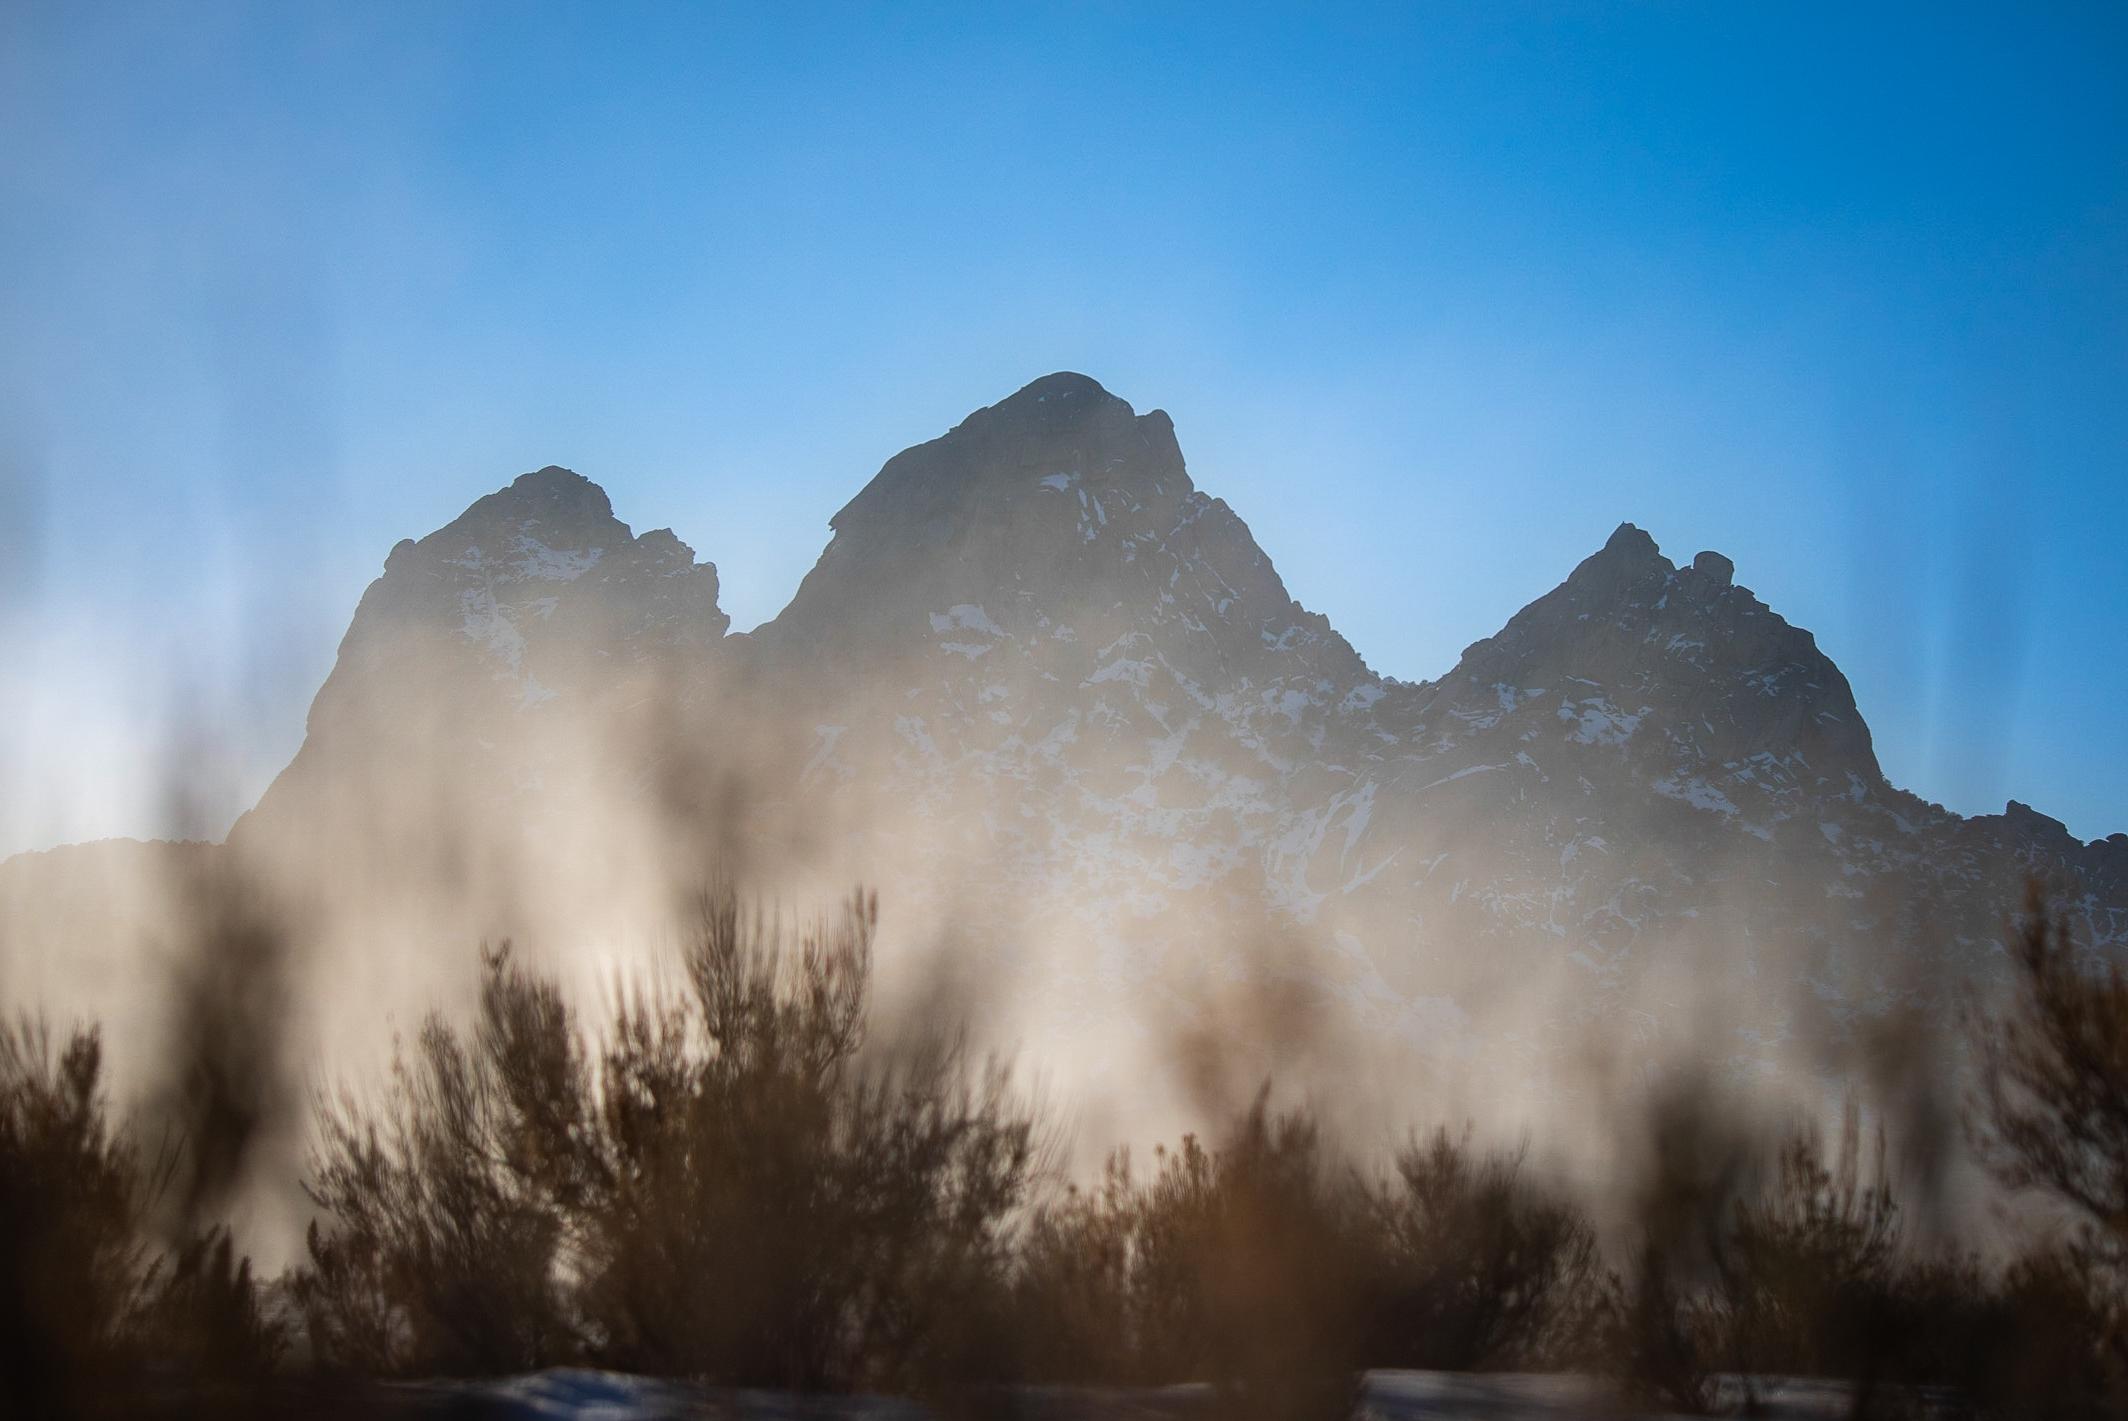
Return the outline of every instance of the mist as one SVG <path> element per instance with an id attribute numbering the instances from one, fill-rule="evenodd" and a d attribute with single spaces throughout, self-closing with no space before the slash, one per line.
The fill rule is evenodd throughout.
<path id="1" fill-rule="evenodd" d="M 120 1098 L 150 1103 L 167 1090 L 171 1047 L 231 973 L 271 1001 L 232 1009 L 274 1023 L 254 1065 L 273 1101 L 244 1240 L 267 1263 L 290 1257 L 308 1214 L 288 1184 L 301 1135 L 293 1102 L 382 1084 L 395 1049 L 430 1011 L 471 1008 L 481 944 L 505 943 L 583 1002 L 612 1001 L 669 975 L 702 891 L 731 883 L 776 917 L 866 884 L 884 898 L 876 985 L 879 1036 L 952 1028 L 1021 1069 L 1062 1114 L 1065 1168 L 1088 1179 L 1119 1143 L 1142 1148 L 1235 1117 L 1263 1090 L 1376 1156 L 1405 1133 L 1475 1127 L 1480 1147 L 1528 1150 L 1533 1167 L 1593 1197 L 1624 1187 L 1648 1111 L 1677 1090 L 1721 1092 L 1769 1132 L 1860 1105 L 1953 1233 L 1979 1224 L 1981 1203 L 1951 1126 L 1964 1093 L 1952 1029 L 1961 992 L 1993 990 L 1987 975 L 1946 983 L 1927 931 L 1878 944 L 1869 962 L 1783 964 L 1817 922 L 1754 884 L 1766 860 L 1762 840 L 1742 834 L 1693 846 L 1694 909 L 1604 948 L 1561 953 L 1503 944 L 1512 962 L 1466 949 L 1496 931 L 1479 919 L 1415 920 L 1407 897 L 1355 891 L 1400 859 L 1453 853 L 1461 882 L 1515 884 L 1525 871 L 1512 846 L 1421 822 L 1415 843 L 1352 857 L 1377 791 L 1339 792 L 1270 830 L 1219 828 L 1201 862 L 1098 829 L 1076 860 L 999 833 L 999 811 L 1069 814 L 1073 795 L 1127 824 L 1148 779 L 1148 744 L 1132 735 L 1008 736 L 972 778 L 953 773 L 921 727 L 868 710 L 887 688 L 925 686 L 953 638 L 1011 639 L 978 608 L 918 623 L 930 635 L 833 659 L 792 654 L 807 622 L 732 635 L 715 601 L 716 573 L 674 545 L 606 523 L 599 495 L 582 524 L 547 502 L 522 534 L 478 511 L 428 541 L 397 548 L 357 614 L 295 760 L 220 844 L 219 825 L 251 771 L 215 732 L 229 714 L 179 700 L 142 731 L 70 721 L 71 734 L 139 737 L 98 783 L 142 794 L 188 844 L 91 845 L 11 862 L 5 982 L 10 999 L 67 1020 L 105 1021 Z M 1222 796 L 1261 793 L 1215 758 L 1240 753 L 1209 720 L 1165 734 L 1213 746 L 1192 773 Z M 1034 661 L 982 690 L 979 704 L 1018 707 L 1053 678 Z M 637 565 L 701 583 L 683 602 L 638 604 Z M 1012 785 L 1068 765 L 1067 794 L 1014 807 Z M 513 584 L 489 570 L 498 525 L 524 542 Z M 549 470 L 515 486 L 567 502 L 597 495 Z M 423 591 L 430 566 L 472 578 L 478 594 Z M 1386 686 L 1394 699 L 1446 695 L 1446 682 Z M 1326 900 L 1309 875 L 1350 880 Z M 1092 601 L 1054 624 L 1108 616 Z"/>

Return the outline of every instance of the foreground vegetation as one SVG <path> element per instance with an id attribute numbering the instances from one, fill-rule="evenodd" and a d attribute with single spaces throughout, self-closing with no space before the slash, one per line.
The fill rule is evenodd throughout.
<path id="1" fill-rule="evenodd" d="M 305 1186 L 317 1210 L 303 1264 L 264 1287 L 205 1213 L 221 1195 L 206 1180 L 233 1112 L 214 1071 L 177 1128 L 152 1137 L 107 1117 L 94 1029 L 59 1043 L 29 1022 L 0 1039 L 0 1377 L 17 1415 L 135 1414 L 213 1402 L 218 1415 L 300 1381 L 306 1406 L 385 1377 L 506 1374 L 572 1364 L 798 1391 L 880 1391 L 919 1397 L 946 1412 L 1009 1411 L 1023 1383 L 1103 1387 L 1209 1381 L 1220 1414 L 1277 1418 L 1344 1416 L 1363 1368 L 1574 1370 L 1605 1372 L 1649 1408 L 1701 1412 L 1750 1396 L 1752 1376 L 1848 1377 L 1857 1414 L 1912 1410 L 1921 1387 L 1951 1388 L 1959 1407 L 1999 1416 L 2117 1416 L 2128 1403 L 2128 983 L 2081 963 L 2035 892 L 2018 921 L 2019 990 L 2005 1016 L 1975 1022 L 1982 1089 L 1970 1124 L 1975 1149 L 2002 1182 L 2053 1209 L 2007 1261 L 1921 1244 L 1875 1142 L 1851 1109 L 1837 1138 L 1744 1139 L 1689 1093 L 1657 1100 L 1631 1230 L 1606 1253 L 1583 1207 L 1507 1155 L 1446 1132 L 1410 1140 L 1379 1170 L 1331 1145 L 1306 1115 L 1274 1112 L 1266 1095 L 1209 1139 L 1185 1138 L 1140 1169 L 1123 1153 L 1087 1188 L 1059 1183 L 1040 1111 L 951 1032 L 888 1047 L 865 1040 L 876 904 L 862 897 L 795 935 L 748 916 L 730 894 L 706 898 L 676 989 L 637 992 L 588 1030 L 558 987 L 502 949 L 485 954 L 478 1015 L 465 1027 L 432 1017 L 381 1099 L 342 1095 L 321 1104 Z M 217 1016 L 212 1041 L 241 1036 Z"/>

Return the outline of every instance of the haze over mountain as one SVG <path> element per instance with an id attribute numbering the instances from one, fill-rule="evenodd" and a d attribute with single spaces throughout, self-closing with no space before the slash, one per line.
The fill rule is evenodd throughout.
<path id="1" fill-rule="evenodd" d="M 1214 1090 L 1324 1047 L 1468 1080 L 1505 1058 L 1542 1066 L 1492 1090 L 1554 1089 L 1589 1036 L 1700 1050 L 1747 1072 L 1823 1064 L 1818 1049 L 1910 1007 L 1938 1020 L 1990 966 L 2022 878 L 2045 874 L 2092 951 L 2128 946 L 2128 834 L 2085 844 L 2030 807 L 1966 820 L 1888 784 L 1841 671 L 1708 551 L 1678 565 L 1631 523 L 1435 681 L 1393 681 L 1292 596 L 1236 511 L 1194 486 L 1168 416 L 1138 413 L 1085 375 L 1049 375 L 892 460 L 830 520 L 832 540 L 783 613 L 751 634 L 731 634 L 713 568 L 666 530 L 632 534 L 595 483 L 559 467 L 526 474 L 433 534 L 395 547 L 358 607 L 294 761 L 232 833 L 226 850 L 294 907 L 303 952 L 330 978 L 416 1009 L 443 961 L 467 968 L 473 939 L 510 933 L 565 957 L 659 936 L 708 876 L 727 874 L 781 902 L 806 902 L 856 880 L 878 886 L 904 946 L 888 991 L 969 993 L 1004 1037 L 1091 1055 L 1113 1084 L 1180 1036 L 1221 1042 Z M 3 868 L 17 965 L 62 951 L 27 906 L 57 892 L 83 923 L 79 854 L 21 857 Z"/>

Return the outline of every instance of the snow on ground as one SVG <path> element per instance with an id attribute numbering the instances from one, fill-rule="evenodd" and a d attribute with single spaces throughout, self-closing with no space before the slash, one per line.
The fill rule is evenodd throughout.
<path id="1" fill-rule="evenodd" d="M 398 1388 L 416 1415 L 430 1408 L 503 1421 L 658 1421 L 709 1416 L 736 1421 L 932 1421 L 933 1413 L 909 1401 L 873 1396 L 800 1396 L 788 1393 L 739 1391 L 597 1371 L 565 1369 L 493 1381 L 421 1383 Z M 1610 1383 L 1591 1376 L 1377 1371 L 1368 1374 L 1354 1402 L 1353 1421 L 1553 1421 L 1622 1414 Z M 1127 1390 L 1055 1387 L 1020 1388 L 1012 1396 L 1011 1413 L 1031 1421 L 1159 1421 L 1217 1417 L 1217 1398 L 1207 1386 Z M 1753 1383 L 1759 1416 L 1769 1421 L 1828 1421 L 1847 1414 L 1852 1400 L 1844 1382 L 1770 1377 Z M 1948 1414 L 1950 1398 L 1932 1393 L 1918 1398 L 1917 1415 Z M 1724 1411 L 1742 1408 L 1747 1393 L 1733 1378 L 1723 1386 Z"/>

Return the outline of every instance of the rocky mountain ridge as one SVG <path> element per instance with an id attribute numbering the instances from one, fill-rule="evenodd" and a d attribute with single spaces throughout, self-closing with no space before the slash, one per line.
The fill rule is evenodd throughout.
<path id="1" fill-rule="evenodd" d="M 1939 1013 L 1997 968 L 1999 931 L 2026 874 L 2046 874 L 2092 952 L 2128 949 L 2128 834 L 2085 845 L 2025 806 L 1965 820 L 1887 783 L 1847 681 L 1813 641 L 1754 596 L 1717 552 L 1675 565 L 1632 523 L 1433 682 L 1386 679 L 1290 593 L 1235 511 L 1196 488 L 1167 415 L 1139 413 L 1084 375 L 1049 375 L 889 462 L 830 522 L 832 540 L 783 613 L 751 634 L 730 634 L 713 567 L 664 530 L 633 536 L 594 483 L 559 468 L 526 475 L 433 535 L 397 546 L 360 604 L 296 759 L 230 839 L 290 882 L 328 867 L 350 901 L 507 900 L 530 931 L 548 906 L 685 886 L 716 867 L 787 887 L 865 879 L 972 959 L 1004 969 L 1053 1030 L 1108 1029 L 1137 1013 L 1196 1015 L 1235 982 L 1295 980 L 1368 1032 L 1438 1058 L 1543 1046 L 1592 1021 L 1656 1038 L 1704 1030 L 1718 1000 L 1726 1053 L 1756 1060 L 1907 1008 Z"/>

